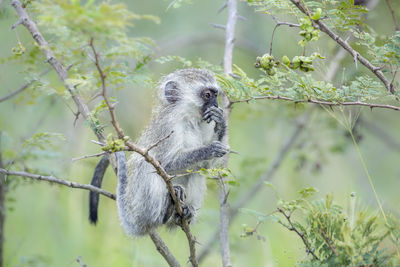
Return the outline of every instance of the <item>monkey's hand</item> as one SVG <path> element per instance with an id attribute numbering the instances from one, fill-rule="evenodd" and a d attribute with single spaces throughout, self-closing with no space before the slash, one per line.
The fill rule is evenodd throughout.
<path id="1" fill-rule="evenodd" d="M 225 124 L 224 116 L 223 111 L 221 108 L 214 106 L 209 106 L 205 111 L 203 115 L 203 120 L 204 120 L 208 123 L 210 123 L 213 119 L 216 123 L 217 124 Z"/>
<path id="2" fill-rule="evenodd" d="M 230 151 L 229 147 L 226 146 L 219 141 L 213 141 L 209 146 L 211 157 L 221 157 L 228 153 Z"/>
<path id="3" fill-rule="evenodd" d="M 186 195 L 184 187 L 183 187 L 180 185 L 175 185 L 173 186 L 175 193 L 175 194 L 177 198 L 180 202 L 182 205 L 186 199 Z"/>
<path id="4" fill-rule="evenodd" d="M 220 142 L 225 134 L 225 131 L 226 125 L 224 116 L 223 111 L 221 108 L 213 106 L 210 106 L 212 107 L 207 108 L 203 115 L 203 120 L 209 123 L 213 120 L 216 123 L 215 130 L 218 136 L 218 139 Z"/>

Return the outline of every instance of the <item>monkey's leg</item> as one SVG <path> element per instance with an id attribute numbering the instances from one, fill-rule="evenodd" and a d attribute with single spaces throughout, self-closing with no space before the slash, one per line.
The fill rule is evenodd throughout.
<path id="1" fill-rule="evenodd" d="M 108 155 L 104 155 L 96 167 L 92 178 L 91 185 L 101 188 L 102 181 L 106 170 L 109 165 L 109 162 Z M 90 223 L 95 224 L 97 223 L 98 217 L 98 216 L 99 194 L 92 191 L 90 191 L 89 196 L 89 219 Z"/>
<path id="2" fill-rule="evenodd" d="M 186 199 L 186 195 L 184 187 L 180 185 L 174 185 L 173 187 L 177 198 L 182 206 Z M 167 205 L 168 206 L 167 211 L 164 216 L 163 220 L 163 224 L 164 224 L 168 221 L 171 216 L 175 211 L 175 206 L 171 195 L 168 192 L 169 196 L 169 201 Z"/>

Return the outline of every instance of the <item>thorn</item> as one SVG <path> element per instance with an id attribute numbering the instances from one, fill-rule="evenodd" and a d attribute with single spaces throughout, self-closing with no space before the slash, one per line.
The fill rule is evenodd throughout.
<path id="1" fill-rule="evenodd" d="M 217 12 L 218 14 L 222 12 L 225 8 L 227 8 L 228 5 L 227 0 L 218 10 Z"/>
<path id="2" fill-rule="evenodd" d="M 13 24 L 9 30 L 10 31 L 14 30 L 18 25 L 22 24 L 22 22 L 23 22 L 21 18 L 14 24 Z"/>
<path id="3" fill-rule="evenodd" d="M 229 153 L 237 154 L 240 155 L 240 153 L 234 150 L 229 150 Z"/>
<path id="4" fill-rule="evenodd" d="M 249 20 L 247 18 L 241 15 L 239 15 L 236 17 L 240 20 L 245 21 Z"/>
<path id="5" fill-rule="evenodd" d="M 212 27 L 221 29 L 226 30 L 226 26 L 224 25 L 212 23 L 209 23 L 209 25 L 214 26 Z"/>

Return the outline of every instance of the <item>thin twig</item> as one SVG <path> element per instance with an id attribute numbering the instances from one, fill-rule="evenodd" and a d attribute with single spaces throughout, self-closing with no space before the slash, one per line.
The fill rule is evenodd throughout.
<path id="1" fill-rule="evenodd" d="M 394 10 L 390 2 L 390 0 L 386 0 L 386 3 L 389 9 L 390 10 L 394 25 L 395 31 L 399 31 L 400 29 L 399 24 L 398 24 Z"/>
<path id="2" fill-rule="evenodd" d="M 106 154 L 107 153 L 109 152 L 104 151 L 99 153 L 89 155 L 85 155 L 80 157 L 74 158 L 71 159 L 72 162 L 79 160 L 85 159 L 89 158 L 102 156 Z"/>
<path id="3" fill-rule="evenodd" d="M 160 139 L 156 142 L 148 147 L 146 151 L 147 154 L 150 150 L 151 150 L 156 147 L 162 142 L 170 137 L 174 132 L 175 131 L 171 131 L 168 135 Z"/>
<path id="4" fill-rule="evenodd" d="M 276 29 L 280 26 L 285 25 L 291 27 L 300 27 L 300 25 L 298 24 L 291 23 L 289 22 L 279 21 L 279 19 L 271 14 L 270 15 L 275 22 L 276 24 L 273 30 L 270 43 L 270 55 L 272 55 L 272 50 L 273 42 L 275 34 Z"/>
<path id="5" fill-rule="evenodd" d="M 213 26 L 215 28 L 226 30 L 226 26 L 224 25 L 213 23 L 209 23 L 209 25 Z"/>
<path id="6" fill-rule="evenodd" d="M 344 40 L 340 36 L 336 34 L 331 30 L 330 30 L 324 22 L 320 20 L 313 20 L 314 26 L 318 28 L 325 33 L 332 39 L 341 46 L 352 55 L 355 61 L 359 60 L 358 61 L 366 67 L 378 77 L 382 82 L 385 86 L 388 92 L 393 93 L 395 92 L 393 86 L 387 79 L 382 72 L 380 67 L 375 67 L 372 63 L 362 56 L 354 49 Z M 298 9 L 306 15 L 310 17 L 312 16 L 311 12 L 298 0 L 290 0 Z"/>
<path id="7" fill-rule="evenodd" d="M 300 232 L 293 224 L 290 218 L 290 215 L 286 214 L 281 208 L 277 208 L 278 212 L 280 212 L 286 219 L 290 225 L 290 227 L 287 227 L 290 231 L 294 231 L 302 240 L 307 249 L 307 252 L 312 254 L 312 255 L 315 259 L 319 261 L 319 259 L 315 254 L 305 238 L 304 233 Z"/>
<path id="8" fill-rule="evenodd" d="M 82 266 L 80 267 L 87 267 L 87 265 L 83 263 L 82 258 L 81 256 L 77 256 L 79 257 L 75 260 Z"/>
<path id="9" fill-rule="evenodd" d="M 372 110 L 374 108 L 390 109 L 393 110 L 400 111 L 400 107 L 391 105 L 381 104 L 367 103 L 359 101 L 347 102 L 339 102 L 341 101 L 333 102 L 310 99 L 295 99 L 278 95 L 274 96 L 275 95 L 270 95 L 266 96 L 258 96 L 246 99 L 240 100 L 232 101 L 232 103 L 238 103 L 247 102 L 247 103 L 253 100 L 271 99 L 272 100 L 281 100 L 293 102 L 296 104 L 299 103 L 310 103 L 323 105 L 330 106 L 361 106 L 368 107 Z"/>
<path id="10" fill-rule="evenodd" d="M 218 10 L 217 12 L 218 14 L 222 12 L 226 7 L 227 9 L 228 3 L 228 1 L 226 1 Z"/>
<path id="11" fill-rule="evenodd" d="M 324 229 L 321 229 L 321 233 L 324 239 L 332 251 L 335 255 L 336 256 L 338 256 L 338 254 L 334 246 L 330 241 L 329 238 L 328 238 L 323 230 Z"/>
<path id="12" fill-rule="evenodd" d="M 11 98 L 12 97 L 22 92 L 28 88 L 31 85 L 35 82 L 37 81 L 37 79 L 33 79 L 23 85 L 18 89 L 5 96 L 1 98 L 0 99 L 0 103 Z M 51 69 L 51 68 L 48 69 L 39 74 L 39 77 L 41 77 L 47 74 Z"/>
<path id="13" fill-rule="evenodd" d="M 6 212 L 6 208 L 5 204 L 6 200 L 6 195 L 8 190 L 8 186 L 6 182 L 6 175 L 1 174 L 0 177 L 0 267 L 2 267 L 5 265 L 4 260 L 4 236 L 5 238 L 4 232 L 5 226 Z M 0 130 L 0 168 L 4 168 L 6 166 L 3 161 L 2 155 L 3 155 L 2 137 L 2 133 Z"/>
<path id="14" fill-rule="evenodd" d="M 53 176 L 47 176 L 35 174 L 30 173 L 22 171 L 23 172 L 16 171 L 12 171 L 1 168 L 0 169 L 0 173 L 10 176 L 10 175 L 17 176 L 25 177 L 37 180 L 41 180 L 50 182 L 51 183 L 55 183 L 73 188 L 77 188 L 87 190 L 101 194 L 107 197 L 115 200 L 115 195 L 107 191 L 97 187 L 90 185 L 86 184 L 82 184 L 70 181 L 57 178 Z"/>

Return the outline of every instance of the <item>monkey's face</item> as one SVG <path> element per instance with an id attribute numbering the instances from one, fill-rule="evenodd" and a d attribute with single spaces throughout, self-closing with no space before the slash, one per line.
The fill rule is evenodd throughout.
<path id="1" fill-rule="evenodd" d="M 209 108 L 214 106 L 214 107 L 218 108 L 218 104 L 217 100 L 218 94 L 218 89 L 214 88 L 204 88 L 200 93 L 200 97 L 202 100 L 203 104 L 201 110 L 201 115 L 204 116 L 204 114 Z"/>

